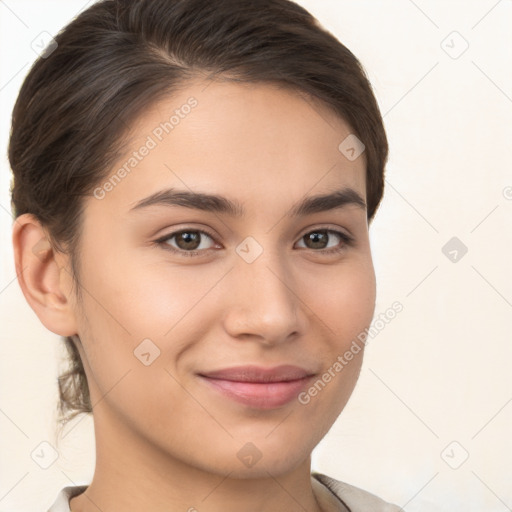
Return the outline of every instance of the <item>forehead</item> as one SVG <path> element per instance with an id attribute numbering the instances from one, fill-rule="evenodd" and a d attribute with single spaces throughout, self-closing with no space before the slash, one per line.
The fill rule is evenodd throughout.
<path id="1" fill-rule="evenodd" d="M 365 198 L 365 155 L 350 161 L 340 149 L 340 145 L 351 133 L 351 127 L 322 103 L 302 93 L 272 84 L 197 81 L 190 83 L 179 91 L 162 99 L 148 109 L 134 122 L 129 135 L 128 151 L 113 166 L 107 179 L 100 186 L 111 181 L 101 207 L 109 207 L 126 212 L 142 198 L 165 188 L 172 187 L 224 195 L 233 198 L 250 208 L 279 203 L 295 202 L 306 194 L 324 193 L 347 186 L 357 190 Z"/>

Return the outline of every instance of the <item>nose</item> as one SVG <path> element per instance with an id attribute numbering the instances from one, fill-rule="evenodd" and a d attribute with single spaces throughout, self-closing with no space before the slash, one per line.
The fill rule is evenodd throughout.
<path id="1" fill-rule="evenodd" d="M 297 284 L 289 267 L 279 256 L 274 257 L 265 251 L 257 260 L 249 264 L 241 258 L 235 262 L 235 267 L 230 273 L 230 279 L 226 284 L 229 288 L 229 302 L 224 314 L 224 328 L 232 337 L 240 339 L 254 339 L 261 343 L 268 345 L 273 345 L 285 342 L 293 339 L 305 331 L 307 318 L 304 309 L 305 305 L 297 290 Z"/>

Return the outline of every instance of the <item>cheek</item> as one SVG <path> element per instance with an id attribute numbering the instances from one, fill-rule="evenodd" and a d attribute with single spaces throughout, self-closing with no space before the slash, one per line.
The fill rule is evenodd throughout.
<path id="1" fill-rule="evenodd" d="M 375 310 L 376 289 L 374 269 L 370 259 L 365 258 L 340 267 L 330 274 L 325 274 L 321 281 L 316 280 L 315 287 L 315 293 L 310 293 L 308 302 L 313 310 L 325 325 L 331 339 L 335 339 L 340 351 L 346 344 L 350 345 L 351 341 L 370 324 Z"/>
<path id="2" fill-rule="evenodd" d="M 145 338 L 160 339 L 168 334 L 189 314 L 193 314 L 193 310 L 219 278 L 216 272 L 202 270 L 197 267 L 179 267 L 164 261 L 157 263 L 134 258 L 130 260 L 127 255 L 119 254 L 118 257 L 110 256 L 86 273 L 87 279 L 84 286 L 89 292 L 91 314 L 88 320 L 95 324 L 106 324 L 123 338 L 129 337 L 134 343 Z"/>
<path id="3" fill-rule="evenodd" d="M 317 279 L 316 293 L 310 295 L 311 299 L 308 303 L 318 316 L 318 324 L 323 326 L 324 340 L 326 344 L 322 347 L 323 372 L 304 393 L 299 401 L 309 411 L 310 417 L 321 423 L 320 431 L 328 430 L 348 401 L 356 383 L 361 369 L 364 351 L 364 335 L 374 315 L 376 291 L 374 269 L 369 256 L 339 267 L 334 275 L 322 280 L 322 287 Z"/>
<path id="4" fill-rule="evenodd" d="M 139 264 L 136 268 L 130 267 L 131 262 L 123 261 L 122 257 L 109 259 L 83 273 L 88 278 L 82 281 L 84 289 L 84 310 L 79 328 L 91 374 L 91 388 L 96 384 L 98 397 L 118 383 L 122 377 L 124 382 L 118 389 L 127 389 L 131 381 L 139 383 L 128 394 L 135 402 L 138 397 L 141 404 L 147 403 L 147 397 L 139 396 L 137 390 L 144 394 L 147 390 L 173 386 L 171 374 L 175 372 L 175 362 L 183 352 L 190 349 L 205 336 L 207 326 L 204 320 L 213 306 L 206 296 L 208 291 L 219 279 L 218 272 L 197 271 L 199 267 L 186 269 L 157 264 Z M 144 360 L 152 362 L 148 366 L 144 366 Z"/>

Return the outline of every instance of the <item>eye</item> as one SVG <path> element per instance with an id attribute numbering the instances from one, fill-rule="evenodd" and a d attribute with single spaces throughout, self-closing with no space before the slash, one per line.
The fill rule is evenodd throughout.
<path id="1" fill-rule="evenodd" d="M 213 242 L 213 236 L 206 232 L 206 231 L 194 229 L 185 229 L 168 234 L 155 242 L 162 245 L 167 249 L 185 256 L 196 256 L 206 252 L 213 247 L 204 239 L 208 239 Z"/>
<path id="2" fill-rule="evenodd" d="M 354 240 L 351 236 L 339 231 L 328 229 L 316 229 L 318 230 L 311 231 L 301 237 L 301 241 L 305 241 L 306 249 L 312 249 L 316 252 L 327 253 L 337 253 L 343 251 L 348 246 L 353 245 Z M 331 240 L 335 242 L 333 245 Z M 339 241 L 336 243 L 336 238 Z M 340 246 L 340 241 L 342 242 Z"/>
<path id="3" fill-rule="evenodd" d="M 215 247 L 215 241 L 213 235 L 203 230 L 189 228 L 173 232 L 155 241 L 155 243 L 164 247 L 165 249 L 186 257 L 198 256 L 202 256 L 206 254 Z M 346 247 L 354 245 L 354 239 L 350 236 L 340 231 L 329 229 L 317 229 L 307 233 L 301 237 L 300 242 L 305 241 L 305 246 L 300 248 L 310 249 L 317 253 L 324 254 L 338 253 L 346 249 Z"/>

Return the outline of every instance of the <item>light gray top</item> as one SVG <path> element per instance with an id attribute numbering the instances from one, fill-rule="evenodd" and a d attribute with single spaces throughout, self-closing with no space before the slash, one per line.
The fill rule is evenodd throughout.
<path id="1" fill-rule="evenodd" d="M 312 472 L 312 476 L 326 488 L 338 499 L 340 511 L 355 512 L 404 512 L 401 508 L 386 502 L 374 495 L 364 490 L 334 479 L 318 472 Z M 81 486 L 69 486 L 62 489 L 59 493 L 56 500 L 47 512 L 70 512 L 70 507 L 69 503 L 70 499 L 85 491 L 88 487 L 83 485 Z"/>

